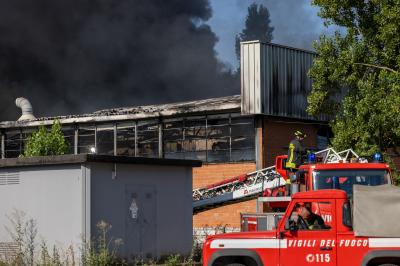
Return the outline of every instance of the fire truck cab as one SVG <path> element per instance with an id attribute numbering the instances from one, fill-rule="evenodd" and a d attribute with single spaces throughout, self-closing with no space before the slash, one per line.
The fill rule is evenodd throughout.
<path id="1" fill-rule="evenodd" d="M 390 238 L 386 237 L 356 236 L 352 221 L 353 217 L 351 201 L 344 190 L 332 189 L 325 189 L 315 191 L 301 192 L 294 194 L 285 213 L 276 228 L 268 231 L 235 233 L 209 236 L 204 243 L 203 252 L 203 265 L 212 266 L 245 265 L 249 266 L 268 265 L 279 265 L 283 266 L 290 265 L 333 265 L 362 265 L 366 266 L 381 265 L 400 265 L 400 237 L 400 232 Z M 330 216 L 330 220 L 319 223 L 311 221 L 321 221 L 321 209 L 324 209 L 325 213 Z M 306 205 L 319 207 L 313 210 L 309 207 L 304 211 Z M 386 178 L 383 173 L 381 178 Z M 380 176 L 380 172 L 376 174 Z"/>
<path id="2" fill-rule="evenodd" d="M 305 163 L 299 167 L 298 171 L 290 173 L 284 166 L 287 155 L 276 156 L 276 171 L 286 180 L 291 180 L 290 185 L 282 186 L 272 190 L 265 190 L 263 193 L 263 203 L 259 213 L 241 213 L 241 231 L 252 231 L 263 230 L 266 228 L 272 228 L 277 219 L 282 215 L 289 203 L 290 197 L 278 197 L 281 196 L 289 196 L 297 192 L 326 190 L 331 189 L 339 189 L 345 191 L 350 199 L 353 195 L 353 185 L 376 186 L 388 184 L 392 184 L 392 182 L 389 165 L 382 162 L 368 162 L 365 160 L 362 162 L 351 162 L 346 161 L 331 163 L 318 162 L 314 160 L 310 163 Z M 329 214 L 324 214 L 324 208 L 313 204 L 311 208 L 320 210 L 325 221 L 331 219 Z"/>
<path id="3" fill-rule="evenodd" d="M 348 163 L 306 164 L 300 166 L 299 171 L 295 174 L 300 186 L 300 190 L 309 191 L 331 189 L 340 189 L 345 191 L 350 198 L 353 196 L 353 185 L 358 184 L 368 186 L 375 186 L 387 184 L 392 184 L 389 166 L 385 163 L 354 163 L 350 162 Z"/>

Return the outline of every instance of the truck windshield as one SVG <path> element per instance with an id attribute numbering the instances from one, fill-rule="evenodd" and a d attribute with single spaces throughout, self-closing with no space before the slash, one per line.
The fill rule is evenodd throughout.
<path id="1" fill-rule="evenodd" d="M 390 180 L 389 173 L 385 170 L 370 170 L 349 169 L 345 170 L 321 170 L 313 172 L 313 190 L 334 189 L 340 189 L 345 191 L 351 199 L 352 198 L 353 192 L 353 186 L 354 184 L 370 186 L 374 186 L 386 184 L 390 184 Z"/>

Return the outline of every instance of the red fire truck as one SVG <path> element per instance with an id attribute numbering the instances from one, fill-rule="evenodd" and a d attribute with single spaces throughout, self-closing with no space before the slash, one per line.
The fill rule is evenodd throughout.
<path id="1" fill-rule="evenodd" d="M 352 196 L 352 185 L 357 184 L 369 186 L 373 186 L 385 184 L 391 184 L 390 169 L 386 163 L 378 162 L 374 162 L 370 163 L 365 159 L 360 158 L 355 152 L 350 149 L 338 152 L 331 148 L 310 154 L 308 160 L 302 165 L 301 165 L 296 173 L 291 173 L 284 167 L 287 156 L 285 155 L 277 156 L 275 165 L 236 177 L 227 179 L 217 183 L 193 190 L 193 208 L 195 213 L 215 207 L 261 196 L 267 197 L 290 196 L 291 192 L 320 190 L 331 189 L 341 189 L 347 192 L 350 197 Z M 276 199 L 269 203 L 269 207 L 272 209 L 283 211 L 291 198 L 285 199 L 282 197 L 282 200 Z M 379 161 L 380 157 L 376 155 L 375 161 Z M 290 187 L 287 183 L 291 183 Z"/>
<path id="2" fill-rule="evenodd" d="M 242 231 L 251 231 L 264 230 L 272 227 L 266 223 L 273 224 L 276 220 L 286 208 L 290 200 L 290 197 L 275 197 L 278 195 L 289 196 L 291 193 L 301 191 L 310 191 L 332 189 L 340 189 L 345 191 L 351 199 L 353 195 L 353 185 L 377 186 L 387 184 L 392 184 L 389 165 L 380 161 L 379 155 L 375 155 L 373 163 L 355 156 L 353 160 L 346 159 L 339 160 L 332 162 L 320 160 L 324 157 L 316 157 L 311 159 L 311 161 L 300 166 L 298 171 L 290 177 L 287 175 L 288 171 L 283 166 L 286 156 L 277 156 L 276 171 L 286 180 L 292 178 L 291 190 L 288 186 L 264 190 L 263 194 L 264 198 L 259 198 L 260 203 L 264 203 L 259 211 L 263 213 L 264 217 L 258 213 L 250 213 L 242 214 L 241 219 Z M 324 209 L 313 205 L 313 208 L 320 208 L 321 215 L 326 222 L 332 218 L 329 215 L 324 213 Z M 272 220 L 269 216 L 276 217 Z"/>
<path id="3" fill-rule="evenodd" d="M 400 265 L 400 232 L 398 224 L 399 215 L 398 210 L 387 210 L 380 213 L 374 213 L 370 210 L 365 210 L 365 205 L 357 203 L 367 202 L 372 192 L 368 191 L 357 202 L 357 198 L 350 200 L 345 191 L 336 189 L 300 192 L 293 195 L 285 213 L 275 229 L 267 231 L 234 233 L 210 236 L 206 239 L 203 249 L 203 265 L 212 266 L 237 266 L 244 265 L 248 266 L 269 265 L 296 265 L 300 266 L 305 265 L 363 265 L 367 266 L 380 265 Z M 307 208 L 309 216 L 305 216 L 303 209 L 306 204 L 313 205 L 319 207 L 312 211 L 314 216 L 320 216 L 324 215 L 317 209 L 323 209 L 331 218 L 321 226 L 311 227 L 303 221 L 310 218 L 311 208 Z M 373 215 L 366 218 L 361 215 L 362 212 Z M 358 211 L 351 212 L 352 206 L 359 207 Z M 381 205 L 376 204 L 375 209 L 385 209 Z M 400 193 L 397 189 L 393 194 L 397 197 Z M 391 224 L 390 228 L 385 228 L 385 222 Z M 367 224 L 370 218 L 372 225 Z M 366 186 L 356 186 L 364 189 Z M 391 193 L 382 192 L 383 195 Z M 371 202 L 377 202 L 373 198 Z M 376 229 L 377 221 L 379 225 Z M 354 201 L 354 205 L 350 203 Z"/>

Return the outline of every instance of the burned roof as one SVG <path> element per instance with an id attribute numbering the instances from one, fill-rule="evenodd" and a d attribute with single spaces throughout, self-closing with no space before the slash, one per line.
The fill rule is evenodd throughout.
<path id="1" fill-rule="evenodd" d="M 106 109 L 87 114 L 73 115 L 50 117 L 41 117 L 33 120 L 21 121 L 8 121 L 0 122 L 0 128 L 10 128 L 34 126 L 45 125 L 52 124 L 54 120 L 58 120 L 63 124 L 65 124 L 99 122 L 116 121 L 120 120 L 139 119 L 153 118 L 173 116 L 178 116 L 194 114 L 203 114 L 221 112 L 236 112 L 240 111 L 241 105 L 241 95 L 233 95 L 224 97 L 182 102 L 156 105 L 129 107 Z"/>

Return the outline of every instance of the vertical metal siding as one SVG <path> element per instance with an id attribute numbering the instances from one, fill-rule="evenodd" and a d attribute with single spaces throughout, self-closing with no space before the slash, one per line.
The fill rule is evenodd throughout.
<path id="1" fill-rule="evenodd" d="M 260 54 L 261 43 L 255 43 L 254 45 L 248 46 L 241 46 L 241 79 L 242 107 L 243 113 L 260 113 L 262 107 L 261 102 L 257 102 L 252 99 L 262 99 L 262 93 L 260 89 L 262 80 L 261 79 L 261 60 Z"/>
<path id="2" fill-rule="evenodd" d="M 328 118 L 322 116 L 317 118 L 309 116 L 306 111 L 307 105 L 307 97 L 311 90 L 312 82 L 308 76 L 308 72 L 312 65 L 313 61 L 316 57 L 316 53 L 278 45 L 255 41 L 241 43 L 241 72 L 242 114 L 261 114 L 304 119 L 309 119 L 328 120 Z"/>

